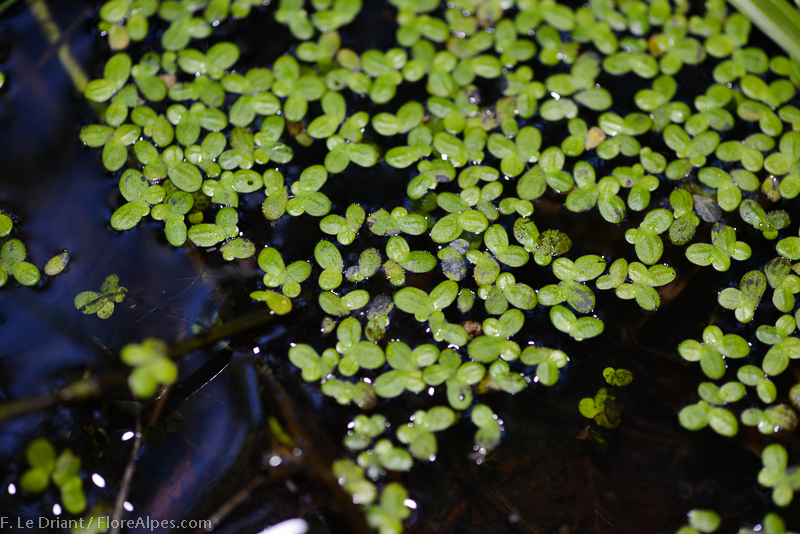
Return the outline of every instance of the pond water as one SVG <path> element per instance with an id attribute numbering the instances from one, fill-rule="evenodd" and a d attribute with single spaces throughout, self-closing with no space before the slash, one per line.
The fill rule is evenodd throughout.
<path id="1" fill-rule="evenodd" d="M 523 332 L 519 344 L 533 339 L 568 352 L 572 359 L 557 387 L 529 388 L 515 396 L 495 392 L 484 397 L 504 422 L 504 443 L 484 459 L 471 454 L 473 427 L 463 423 L 442 436 L 436 462 L 416 466 L 404 479 L 417 507 L 407 525 L 410 532 L 426 533 L 642 533 L 674 531 L 682 525 L 690 508 L 712 508 L 723 516 L 723 530 L 759 522 L 769 507 L 769 493 L 755 483 L 762 437 L 746 428 L 735 442 L 710 432 L 690 433 L 678 425 L 676 413 L 694 398 L 702 373 L 675 354 L 681 340 L 698 337 L 717 303 L 696 300 L 697 292 L 720 283 L 716 274 L 688 264 L 680 248 L 668 246 L 665 259 L 679 272 L 680 289 L 664 300 L 657 319 L 604 293 L 598 294 L 598 307 L 616 310 L 606 321 L 606 336 L 593 342 L 569 343 L 542 328 Z M 149 223 L 119 234 L 107 222 L 119 202 L 115 176 L 103 171 L 99 151 L 83 147 L 78 138 L 80 127 L 94 120 L 94 112 L 75 91 L 29 11 L 20 3 L 0 14 L 0 67 L 8 78 L 0 96 L 0 209 L 15 216 L 15 226 L 37 266 L 65 248 L 70 254 L 69 270 L 34 289 L 8 286 L 0 294 L 0 403 L 44 395 L 82 376 L 86 370 L 103 377 L 120 368 L 113 358 L 124 344 L 151 336 L 177 342 L 194 334 L 193 328 L 263 312 L 247 297 L 261 273 L 253 259 L 229 263 L 189 246 L 176 249 L 166 243 L 161 224 Z M 319 341 L 322 315 L 306 292 L 296 303 L 297 312 L 230 340 L 229 348 L 217 342 L 190 353 L 180 361 L 181 382 L 168 409 L 181 412 L 183 427 L 165 435 L 160 447 L 143 447 L 128 495 L 133 518 L 205 519 L 217 513 L 226 517 L 215 533 L 255 532 L 282 519 L 304 516 L 315 532 L 345 532 L 349 527 L 313 474 L 298 468 L 273 476 L 266 465 L 278 447 L 265 429 L 269 416 L 281 413 L 270 380 L 280 383 L 326 463 L 338 458 L 346 424 L 358 410 L 342 408 L 303 381 L 285 358 L 291 343 Z M 107 383 L 99 400 L 35 411 L 0 425 L 0 463 L 10 466 L 0 478 L 0 515 L 29 519 L 50 514 L 53 499 L 22 498 L 7 491 L 25 468 L 23 446 L 41 433 L 81 454 L 86 473 L 103 473 L 109 484 L 89 490 L 93 501 L 113 502 L 128 461 L 129 445 L 121 440 L 136 424 L 118 389 Z M 597 213 L 573 215 L 548 196 L 536 201 L 537 224 L 566 231 L 574 240 L 573 252 L 614 255 L 624 246 L 623 231 L 605 224 Z M 607 434 L 605 447 L 584 438 L 588 421 L 576 411 L 580 398 L 595 395 L 607 366 L 633 370 L 635 381 L 618 395 L 624 424 Z M 384 165 L 373 170 L 348 170 L 347 180 L 336 178 L 326 191 L 335 207 L 353 203 L 354 191 L 368 212 L 403 194 L 410 174 Z M 90 75 L 98 75 L 107 54 L 97 33 L 94 2 L 49 2 L 59 27 L 72 29 L 65 41 Z M 238 37 L 245 67 L 271 63 L 292 39 L 264 8 L 243 23 L 222 30 Z M 283 248 L 285 257 L 310 256 L 317 221 L 307 217 L 267 225 L 257 208 L 261 199 L 249 199 L 241 223 L 258 228 L 250 238 Z M 390 11 L 367 1 L 368 8 L 348 32 L 344 44 L 357 49 L 389 47 L 394 29 Z M 107 321 L 78 313 L 71 302 L 78 292 L 97 289 L 112 272 L 131 293 Z M 686 86 L 686 99 L 710 78 L 696 68 Z M 319 162 L 322 152 L 296 146 L 296 162 Z M 409 411 L 427 404 L 410 396 L 405 406 L 385 403 L 387 410 Z M 249 33 L 269 32 L 269 46 L 247 45 Z M 409 340 L 425 328 L 410 320 L 400 325 Z M 549 322 L 542 307 L 529 313 L 532 325 Z M 796 506 L 785 515 L 796 525 L 800 519 Z M 423 287 L 432 283 L 422 274 L 410 280 Z M 796 436 L 781 438 L 797 450 Z M 296 163 L 285 172 L 295 175 L 302 169 Z M 782 207 L 798 216 L 799 210 L 784 202 Z M 248 498 L 236 500 L 244 487 Z M 410 87 L 411 96 L 425 88 Z M 754 262 L 767 252 L 755 251 Z M 740 333 L 752 340 L 752 329 Z"/>

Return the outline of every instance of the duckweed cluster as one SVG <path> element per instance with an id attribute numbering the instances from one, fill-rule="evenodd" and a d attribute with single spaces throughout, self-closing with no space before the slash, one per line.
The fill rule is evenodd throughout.
<path id="1" fill-rule="evenodd" d="M 710 324 L 676 348 L 683 360 L 697 362 L 708 380 L 698 385 L 697 402 L 684 407 L 677 417 L 684 428 L 735 437 L 742 423 L 768 436 L 797 428 L 798 387 L 782 392 L 775 381 L 800 357 L 796 296 L 800 288 L 800 242 L 785 202 L 800 195 L 800 63 L 750 44 L 751 22 L 719 0 L 709 0 L 702 9 L 683 1 L 593 0 L 574 9 L 550 0 L 389 0 L 397 23 L 396 42 L 388 49 L 353 50 L 343 45 L 346 26 L 360 14 L 362 0 L 280 0 L 266 7 L 256 0 L 110 0 L 99 10 L 99 28 L 112 51 L 101 76 L 86 85 L 85 98 L 102 106 L 100 123 L 84 126 L 79 135 L 84 144 L 101 150 L 102 165 L 118 180 L 120 197 L 109 224 L 125 232 L 149 220 L 162 222 L 168 243 L 218 251 L 227 262 L 255 257 L 264 277 L 253 281 L 251 296 L 279 315 L 292 313 L 294 300 L 308 295 L 322 313 L 326 345 L 308 344 L 300 337 L 286 355 L 304 379 L 340 405 L 353 404 L 367 412 L 352 419 L 333 473 L 380 533 L 401 532 L 409 511 L 403 484 L 387 481 L 387 472 L 404 472 L 437 456 L 437 434 L 467 418 L 475 425 L 474 449 L 484 456 L 501 442 L 504 424 L 480 393 L 554 386 L 571 358 L 558 347 L 544 347 L 531 332 L 534 308 L 548 307 L 551 330 L 566 346 L 603 335 L 606 310 L 597 308 L 597 292 L 611 291 L 621 301 L 634 300 L 644 313 L 658 311 L 667 288 L 687 274 L 663 259 L 679 253 L 699 268 L 741 272 L 735 287 L 708 288 L 728 321 L 757 322 L 754 341 Z M 268 65 L 244 66 L 237 42 L 208 41 L 217 25 L 248 16 L 253 10 L 266 10 L 292 34 L 296 44 Z M 564 217 L 596 210 L 609 227 L 624 229 L 625 250 L 616 257 L 570 253 L 580 237 L 548 226 L 536 213 L 545 202 L 561 204 Z M 128 383 L 136 396 L 146 398 L 178 376 L 162 342 L 150 340 L 124 348 L 121 359 L 134 368 Z M 242 222 L 249 215 L 256 198 L 263 226 L 292 217 L 314 218 L 319 234 L 305 257 L 291 255 Z M 405 179 L 406 197 L 369 212 L 361 191 L 353 189 L 347 205 L 331 202 L 330 184 L 347 184 L 353 167 L 370 168 L 375 189 L 385 180 Z M 788 506 L 800 482 L 782 444 L 766 445 L 758 483 L 771 490 L 775 506 Z M 622 421 L 606 404 L 633 378 L 628 370 L 607 368 L 607 386 L 580 402 L 579 412 L 608 430 Z M 24 285 L 37 285 L 40 276 L 19 240 L 9 239 L 0 249 L 0 286 L 11 276 Z M 84 313 L 107 317 L 128 292 L 112 274 L 99 291 L 77 294 L 74 305 Z M 426 392 L 431 406 L 395 421 L 370 411 L 379 401 Z M 716 531 L 720 519 L 713 511 L 692 510 L 681 534 Z M 690 98 L 679 94 L 680 76 L 700 68 L 711 75 Z M 427 336 L 404 341 L 397 322 L 412 315 Z M 765 532 L 785 533 L 782 518 L 771 512 L 763 519 Z M 320 161 L 300 161 L 294 156 L 310 146 L 323 149 Z M 69 257 L 59 254 L 44 267 L 47 274 L 61 272 Z M 784 314 L 773 325 L 761 318 L 770 306 Z M 46 453 L 27 478 L 44 478 Z M 0 237 L 13 229 L 10 217 L 0 213 Z M 637 87 L 629 97 L 617 88 L 621 82 Z M 771 251 L 754 259 L 753 249 Z"/>
<path id="2" fill-rule="evenodd" d="M 0 287 L 4 287 L 11 277 L 19 284 L 30 287 L 39 284 L 41 277 L 41 270 L 33 264 L 27 261 L 27 249 L 24 243 L 17 237 L 9 237 L 19 231 L 14 225 L 14 221 L 10 215 L 0 211 Z M 69 261 L 69 253 L 64 251 L 50 258 L 42 268 L 47 276 L 54 276 L 64 271 Z"/>
<path id="3" fill-rule="evenodd" d="M 74 515 L 80 515 L 85 511 L 87 502 L 83 489 L 83 482 L 80 476 L 81 459 L 69 449 L 65 449 L 57 457 L 55 447 L 46 438 L 38 438 L 28 444 L 25 453 L 26 458 L 30 467 L 21 475 L 20 484 L 25 491 L 32 493 L 41 493 L 47 489 L 51 481 L 60 491 L 61 501 L 65 510 Z"/>

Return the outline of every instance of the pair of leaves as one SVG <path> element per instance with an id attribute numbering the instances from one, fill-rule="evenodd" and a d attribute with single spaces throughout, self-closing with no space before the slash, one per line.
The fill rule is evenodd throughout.
<path id="1" fill-rule="evenodd" d="M 397 207 L 390 213 L 383 209 L 381 209 L 371 214 L 367 219 L 367 224 L 371 232 L 377 235 L 392 236 L 396 235 L 402 232 L 411 235 L 421 235 L 427 230 L 428 224 L 424 216 L 417 214 L 409 213 L 405 208 Z"/>
<path id="2" fill-rule="evenodd" d="M 576 318 L 574 314 L 566 308 L 557 304 L 550 310 L 550 319 L 553 325 L 559 330 L 568 334 L 577 341 L 597 336 L 603 332 L 604 326 L 603 322 L 599 319 L 595 317 L 586 317 Z"/>
<path id="3" fill-rule="evenodd" d="M 378 474 L 384 470 L 388 470 L 401 472 L 410 470 L 414 463 L 413 458 L 409 452 L 403 448 L 397 447 L 388 439 L 382 439 L 377 441 L 372 449 L 364 451 L 359 454 L 357 461 L 367 472 L 370 478 L 377 478 Z M 400 486 L 396 482 L 395 485 Z"/>
<path id="4" fill-rule="evenodd" d="M 0 287 L 6 284 L 9 276 L 13 276 L 20 284 L 27 286 L 35 286 L 40 280 L 41 276 L 38 268 L 32 264 L 24 261 L 27 255 L 27 251 L 25 245 L 17 239 L 12 239 L 5 242 L 0 250 Z"/>
<path id="5" fill-rule="evenodd" d="M 422 345 L 413 350 L 402 342 L 390 342 L 386 348 L 386 361 L 393 369 L 382 374 L 375 380 L 375 390 L 378 395 L 388 398 L 396 397 L 406 390 L 418 393 L 428 385 L 432 385 L 425 378 L 419 368 L 429 366 L 435 362 L 439 355 L 438 350 L 429 345 Z"/>
<path id="6" fill-rule="evenodd" d="M 566 208 L 577 213 L 588 211 L 596 205 L 603 218 L 610 223 L 617 224 L 623 220 L 626 212 L 625 204 L 617 195 L 621 185 L 618 180 L 612 177 L 605 177 L 595 184 L 596 178 L 594 168 L 586 162 L 577 162 L 573 171 L 575 181 L 578 186 L 569 193 L 566 199 Z"/>
<path id="7" fill-rule="evenodd" d="M 329 147 L 332 146 L 325 159 L 325 166 L 328 171 L 335 174 L 341 173 L 345 171 L 351 162 L 361 167 L 372 167 L 377 163 L 378 157 L 378 153 L 376 149 L 372 144 L 351 142 L 350 143 L 342 142 L 336 144 L 332 137 L 328 139 Z"/>
<path id="8" fill-rule="evenodd" d="M 766 239 L 774 239 L 778 236 L 778 231 L 788 226 L 790 219 L 788 214 L 782 210 L 775 210 L 768 213 L 753 199 L 744 199 L 739 206 L 740 217 L 744 220 L 763 233 Z"/>
<path id="9" fill-rule="evenodd" d="M 553 262 L 553 273 L 562 281 L 557 285 L 548 285 L 541 288 L 537 296 L 539 302 L 547 306 L 553 306 L 562 302 L 566 301 L 577 311 L 581 313 L 588 313 L 594 308 L 595 298 L 590 288 L 582 283 L 598 277 L 605 269 L 606 263 L 601 257 L 593 255 L 579 257 L 574 263 L 566 258 L 559 258 Z"/>
<path id="10" fill-rule="evenodd" d="M 429 319 L 432 313 L 440 311 L 449 306 L 455 301 L 458 294 L 458 284 L 451 280 L 447 280 L 437 285 L 431 292 L 430 295 L 417 288 L 411 287 L 406 287 L 398 291 L 394 296 L 394 302 L 397 307 L 405 312 L 414 314 L 416 319 L 421 322 Z"/>
<path id="11" fill-rule="evenodd" d="M 326 377 L 334 370 L 339 362 L 340 357 L 338 352 L 332 348 L 325 349 L 321 356 L 310 346 L 305 344 L 297 344 L 290 348 L 288 355 L 291 362 L 296 366 L 302 370 L 302 378 L 307 382 L 314 382 Z"/>
<path id="12" fill-rule="evenodd" d="M 755 387 L 758 397 L 765 403 L 769 404 L 774 402 L 777 397 L 777 389 L 774 383 L 770 380 L 762 369 L 754 365 L 746 365 L 739 368 L 737 372 L 737 377 L 740 382 L 747 386 Z"/>
<path id="13" fill-rule="evenodd" d="M 352 204 L 347 209 L 344 217 L 333 214 L 328 215 L 320 221 L 320 228 L 324 233 L 336 236 L 339 243 L 343 245 L 351 244 L 354 240 L 358 231 L 365 220 L 365 213 L 362 207 L 356 204 Z"/>
<path id="14" fill-rule="evenodd" d="M 205 74 L 213 79 L 217 79 L 221 78 L 225 71 L 234 65 L 238 59 L 240 54 L 238 47 L 230 42 L 220 42 L 210 47 L 206 53 L 201 52 L 197 49 L 185 48 L 178 51 L 177 56 L 177 65 L 185 72 L 194 76 Z"/>
<path id="15" fill-rule="evenodd" d="M 625 237 L 628 242 L 634 244 L 636 253 L 639 260 L 648 265 L 653 265 L 660 259 L 663 252 L 663 243 L 659 235 L 669 228 L 673 220 L 672 213 L 665 209 L 656 209 L 648 212 L 638 229 L 630 229 L 626 232 Z"/>
<path id="16" fill-rule="evenodd" d="M 735 436 L 738 431 L 738 422 L 735 416 L 729 411 L 722 408 L 710 405 L 706 401 L 702 400 L 700 402 L 684 407 L 679 414 L 679 421 L 681 425 L 690 430 L 698 430 L 710 425 L 712 429 L 719 434 L 728 437 Z"/>
<path id="17" fill-rule="evenodd" d="M 263 279 L 264 284 L 268 287 L 276 288 L 281 287 L 283 294 L 290 298 L 297 297 L 300 293 L 300 284 L 310 276 L 311 272 L 311 264 L 305 261 L 298 261 L 286 266 L 280 253 L 274 248 L 265 248 L 259 253 L 258 260 L 258 265 L 265 273 Z"/>
<path id="18" fill-rule="evenodd" d="M 703 343 L 693 340 L 686 340 L 679 345 L 678 350 L 681 356 L 688 361 L 699 361 L 704 374 L 712 379 L 719 379 L 724 375 L 726 367 L 724 357 L 738 359 L 746 357 L 750 351 L 750 346 L 743 338 L 735 334 L 723 334 L 722 330 L 715 326 L 707 326 L 703 333 Z"/>
<path id="19" fill-rule="evenodd" d="M 120 231 L 128 230 L 136 226 L 144 216 L 150 213 L 150 207 L 163 201 L 166 194 L 164 188 L 158 185 L 151 185 L 141 172 L 134 169 L 128 169 L 120 176 L 119 187 L 121 193 L 127 202 L 115 211 L 110 220 L 112 227 Z"/>
<path id="20" fill-rule="evenodd" d="M 334 244 L 324 240 L 322 240 L 315 246 L 314 255 L 317 262 L 323 269 L 319 277 L 319 287 L 325 290 L 331 290 L 337 288 L 342 282 L 342 276 L 344 265 L 341 254 Z"/>
<path id="21" fill-rule="evenodd" d="M 286 295 L 269 290 L 263 291 L 259 291 L 250 292 L 250 297 L 256 300 L 264 301 L 272 311 L 279 315 L 284 315 L 290 312 L 292 308 L 291 300 Z"/>
<path id="22" fill-rule="evenodd" d="M 370 296 L 368 292 L 364 290 L 353 290 L 341 297 L 332 291 L 326 291 L 321 293 L 318 300 L 321 307 L 325 312 L 331 315 L 338 316 L 349 315 L 352 311 L 363 308 L 369 301 Z"/>
<path id="23" fill-rule="evenodd" d="M 472 422 L 478 427 L 474 439 L 476 447 L 487 452 L 492 450 L 500 443 L 502 431 L 502 422 L 497 415 L 493 412 L 491 408 L 482 404 L 473 407 L 470 417 Z"/>
<path id="24" fill-rule="evenodd" d="M 764 272 L 769 286 L 774 289 L 772 301 L 777 309 L 783 312 L 789 312 L 794 308 L 796 299 L 794 295 L 800 291 L 800 278 L 796 275 L 791 273 L 792 269 L 791 263 L 786 258 L 780 257 L 776 257 L 769 261 L 764 267 Z"/>
<path id="25" fill-rule="evenodd" d="M 85 314 L 97 314 L 98 318 L 105 319 L 111 316 L 114 310 L 115 303 L 122 303 L 127 296 L 129 290 L 119 285 L 119 277 L 113 273 L 107 277 L 101 286 L 99 293 L 92 291 L 85 291 L 80 293 L 75 297 L 74 302 L 75 308 Z"/>
<path id="26" fill-rule="evenodd" d="M 463 231 L 474 233 L 479 233 L 486 230 L 489 223 L 487 217 L 479 211 L 474 209 L 469 209 L 462 212 L 454 213 L 447 215 L 436 222 L 431 230 L 431 239 L 437 243 L 449 243 L 459 238 Z"/>
<path id="27" fill-rule="evenodd" d="M 675 277 L 675 271 L 670 267 L 663 265 L 655 265 L 648 267 L 638 262 L 627 263 L 625 259 L 619 258 L 610 266 L 608 274 L 601 277 L 597 280 L 597 287 L 601 289 L 608 289 L 615 288 L 617 297 L 626 300 L 635 299 L 641 308 L 650 311 L 657 309 L 660 304 L 660 296 L 654 288 L 662 286 L 672 282 Z M 626 278 L 630 279 L 632 283 L 625 283 Z"/>
<path id="28" fill-rule="evenodd" d="M 392 236 L 388 241 L 386 247 L 386 254 L 388 258 L 405 270 L 416 273 L 425 273 L 435 268 L 437 262 L 434 256 L 428 252 L 424 251 L 412 251 L 404 238 L 400 236 Z"/>
<path id="29" fill-rule="evenodd" d="M 527 263 L 529 256 L 528 252 L 522 247 L 515 245 L 510 245 L 508 235 L 506 231 L 501 225 L 495 224 L 490 227 L 484 234 L 484 243 L 498 261 L 511 267 L 519 267 Z"/>
<path id="30" fill-rule="evenodd" d="M 192 208 L 194 204 L 194 197 L 190 194 L 183 191 L 173 191 L 167 195 L 163 202 L 152 207 L 151 212 L 152 219 L 165 221 L 165 234 L 171 245 L 178 247 L 184 244 L 188 236 L 188 231 L 185 222 L 185 216 Z"/>
<path id="31" fill-rule="evenodd" d="M 90 125 L 83 128 L 80 134 L 81 139 L 87 146 L 94 147 L 103 146 L 102 160 L 105 168 L 112 172 L 119 170 L 126 162 L 128 158 L 128 147 L 136 143 L 141 134 L 141 128 L 133 124 L 127 123 L 115 128 L 110 126 L 96 125 Z"/>
<path id="32" fill-rule="evenodd" d="M 327 171 L 323 165 L 315 165 L 307 168 L 301 173 L 298 181 L 294 182 L 291 186 L 291 191 L 295 196 L 288 200 L 286 206 L 286 210 L 290 215 L 295 216 L 307 213 L 313 216 L 321 217 L 329 213 L 331 206 L 330 200 L 322 193 L 319 190 L 327 180 Z"/>
<path id="33" fill-rule="evenodd" d="M 702 243 L 696 243 L 689 246 L 686 250 L 686 256 L 693 264 L 704 266 L 711 265 L 718 271 L 726 271 L 730 266 L 732 258 L 738 261 L 747 260 L 751 254 L 751 247 L 744 242 L 736 240 L 736 233 L 733 228 L 722 223 L 717 223 L 712 227 L 711 234 L 712 244 Z"/>
<path id="34" fill-rule="evenodd" d="M 224 207 L 218 211 L 214 223 L 201 223 L 193 225 L 188 231 L 188 237 L 196 246 L 203 247 L 212 247 L 218 244 L 224 240 L 238 235 L 239 231 L 237 224 L 238 222 L 238 214 L 234 208 L 230 207 Z M 253 255 L 255 251 L 253 246 Z"/>
<path id="35" fill-rule="evenodd" d="M 426 411 L 420 410 L 414 413 L 411 423 L 399 427 L 397 431 L 398 440 L 402 443 L 407 444 L 412 455 L 419 459 L 432 461 L 436 458 L 437 444 L 434 434 L 451 426 L 456 422 L 456 416 L 451 408 L 444 406 L 437 406 Z"/>
<path id="36" fill-rule="evenodd" d="M 524 349 L 520 356 L 520 360 L 526 365 L 536 365 L 535 378 L 534 380 L 546 386 L 551 386 L 557 384 L 559 377 L 559 369 L 563 368 L 569 361 L 567 354 L 561 351 L 542 347 L 529 346 Z"/>
<path id="37" fill-rule="evenodd" d="M 238 194 L 243 193 L 249 193 L 257 191 L 263 186 L 263 179 L 257 172 L 250 170 L 240 169 L 234 172 L 228 171 L 223 171 L 219 180 L 206 180 L 203 184 L 202 189 L 205 194 L 210 197 L 213 203 L 236 207 L 240 204 Z"/>

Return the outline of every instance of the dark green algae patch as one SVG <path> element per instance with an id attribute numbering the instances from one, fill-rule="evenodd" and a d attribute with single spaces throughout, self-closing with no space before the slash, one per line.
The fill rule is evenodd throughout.
<path id="1" fill-rule="evenodd" d="M 61 342 L 11 345 L 7 402 L 51 391 L 83 376 L 104 377 L 103 400 L 49 408 L 4 425 L 12 467 L 4 500 L 21 518 L 48 513 L 60 494 L 50 490 L 38 498 L 17 480 L 26 471 L 25 446 L 39 434 L 79 454 L 87 514 L 110 513 L 117 484 L 91 485 L 91 472 L 119 481 L 131 451 L 121 435 L 135 427 L 129 401 L 145 402 L 142 419 L 155 407 L 138 379 L 125 386 L 128 370 L 107 351 L 138 369 L 150 364 L 126 357 L 123 347 L 158 337 L 177 346 L 198 329 L 236 323 L 267 306 L 276 314 L 270 326 L 231 333 L 228 348 L 213 347 L 179 359 L 178 374 L 151 373 L 156 384 L 175 382 L 163 414 L 148 430 L 129 496 L 134 516 L 208 518 L 225 503 L 236 503 L 217 531 L 257 530 L 284 518 L 302 516 L 321 532 L 359 529 L 345 505 L 365 506 L 368 522 L 382 531 L 615 532 L 714 531 L 717 512 L 726 529 L 766 524 L 767 532 L 781 532 L 774 511 L 796 524 L 793 467 L 792 361 L 799 353 L 793 341 L 797 250 L 791 201 L 797 194 L 796 65 L 759 39 L 742 16 L 727 16 L 722 2 L 701 8 L 663 2 L 577 6 L 524 2 L 504 13 L 497 2 L 442 7 L 436 2 L 310 2 L 305 8 L 291 0 L 260 8 L 242 0 L 228 4 L 138 2 L 133 13 L 119 0 L 100 9 L 100 27 L 115 50 L 131 47 L 95 72 L 85 97 L 108 104 L 100 124 L 84 126 L 79 136 L 93 151 L 66 144 L 63 168 L 73 170 L 94 156 L 120 186 L 107 190 L 96 170 L 86 188 L 52 185 L 47 191 L 96 191 L 82 232 L 47 233 L 59 203 L 36 223 L 33 195 L 13 187 L 3 211 L 15 220 L 9 239 L 23 238 L 37 266 L 66 247 L 72 257 L 68 270 L 30 290 L 9 283 L 7 304 L 55 324 L 90 325 L 64 329 L 71 344 L 106 347 L 87 360 L 80 350 L 54 350 Z M 73 297 L 101 286 L 113 271 L 130 293 L 103 322 Z M 607 367 L 632 370 L 634 381 L 605 397 L 605 426 L 578 413 L 582 399 L 597 398 Z M 690 351 L 710 323 L 743 340 L 748 350 Z M 71 378 L 28 363 L 59 352 Z M 306 433 L 323 436 L 320 449 L 297 447 Z M 255 46 L 249 36 L 270 30 L 270 47 Z M 330 468 L 351 502 L 328 485 Z M 19 338 L 37 340 L 35 318 Z M 766 475 L 756 479 L 767 442 Z M 790 451 L 782 468 L 777 447 Z M 244 486 L 248 502 L 233 498 Z"/>

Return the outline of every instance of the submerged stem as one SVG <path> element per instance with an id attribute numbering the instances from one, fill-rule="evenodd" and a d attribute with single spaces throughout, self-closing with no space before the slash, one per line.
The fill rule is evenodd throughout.
<path id="1" fill-rule="evenodd" d="M 116 377 L 90 377 L 70 384 L 56 391 L 6 404 L 0 405 L 0 422 L 31 413 L 71 402 L 78 402 L 98 397 L 104 392 L 104 381 L 116 381 Z"/>
<path id="2" fill-rule="evenodd" d="M 88 81 L 88 77 L 71 52 L 67 43 L 61 42 L 62 36 L 60 29 L 53 19 L 45 0 L 26 0 L 29 6 L 33 15 L 40 27 L 42 33 L 50 44 L 58 47 L 58 56 L 62 65 L 70 77 L 76 89 L 82 93 Z"/>

